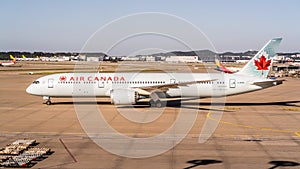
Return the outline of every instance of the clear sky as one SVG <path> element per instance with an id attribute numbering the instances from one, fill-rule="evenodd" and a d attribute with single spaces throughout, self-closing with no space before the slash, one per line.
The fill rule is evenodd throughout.
<path id="1" fill-rule="evenodd" d="M 268 40 L 274 37 L 283 37 L 283 41 L 279 50 L 285 52 L 300 51 L 299 38 L 300 40 L 300 0 L 230 0 L 222 1 L 212 0 L 202 1 L 198 0 L 184 1 L 161 1 L 157 0 L 145 1 L 135 0 L 127 1 L 65 0 L 0 0 L 0 51 L 9 51 L 13 50 L 24 51 L 80 51 L 85 43 L 93 33 L 106 24 L 121 17 L 132 14 L 142 12 L 161 12 L 171 14 L 183 18 L 198 27 L 211 41 L 218 52 L 231 51 L 244 51 L 250 49 L 258 49 L 264 45 Z M 199 44 L 199 50 L 203 48 Z M 126 53 L 125 48 L 122 52 Z"/>

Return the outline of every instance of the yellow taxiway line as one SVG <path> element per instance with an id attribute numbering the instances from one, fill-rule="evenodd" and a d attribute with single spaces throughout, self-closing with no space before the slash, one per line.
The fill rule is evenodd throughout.
<path id="1" fill-rule="evenodd" d="M 299 137 L 300 137 L 300 133 L 296 131 L 295 133 L 295 131 L 287 130 L 281 130 L 269 128 L 262 128 L 254 126 L 248 125 L 238 124 L 230 122 L 228 122 L 216 119 L 212 117 L 211 116 L 211 112 L 208 112 L 206 116 L 207 118 L 211 120 L 216 121 L 222 124 L 232 125 L 233 126 L 247 128 L 252 129 L 256 129 L 261 130 L 274 132 L 285 133 L 292 133 Z"/>

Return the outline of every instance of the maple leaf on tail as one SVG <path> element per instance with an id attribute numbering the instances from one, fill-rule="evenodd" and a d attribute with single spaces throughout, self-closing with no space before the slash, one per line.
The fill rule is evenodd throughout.
<path id="1" fill-rule="evenodd" d="M 263 74 L 263 70 L 269 70 L 268 66 L 269 67 L 271 63 L 271 60 L 266 60 L 266 58 L 263 54 L 259 59 L 260 60 L 254 60 L 255 64 L 255 65 L 257 68 L 257 70 L 262 70 L 262 74 Z"/>

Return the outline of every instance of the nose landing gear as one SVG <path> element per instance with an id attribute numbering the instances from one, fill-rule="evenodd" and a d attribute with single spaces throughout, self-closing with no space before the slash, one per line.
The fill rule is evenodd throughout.
<path id="1" fill-rule="evenodd" d="M 52 103 L 49 96 L 43 96 L 44 104 L 49 105 L 53 104 Z"/>

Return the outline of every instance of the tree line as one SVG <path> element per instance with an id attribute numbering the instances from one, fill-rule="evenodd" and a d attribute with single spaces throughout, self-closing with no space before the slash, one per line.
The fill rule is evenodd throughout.
<path id="1" fill-rule="evenodd" d="M 46 57 L 63 56 L 75 56 L 79 55 L 79 53 L 63 52 L 56 53 L 46 52 L 32 52 L 34 53 L 28 52 L 18 52 L 12 51 L 10 52 L 0 52 L 0 60 L 9 60 L 11 55 L 16 58 L 22 58 L 22 54 L 23 55 L 27 58 Z"/>

